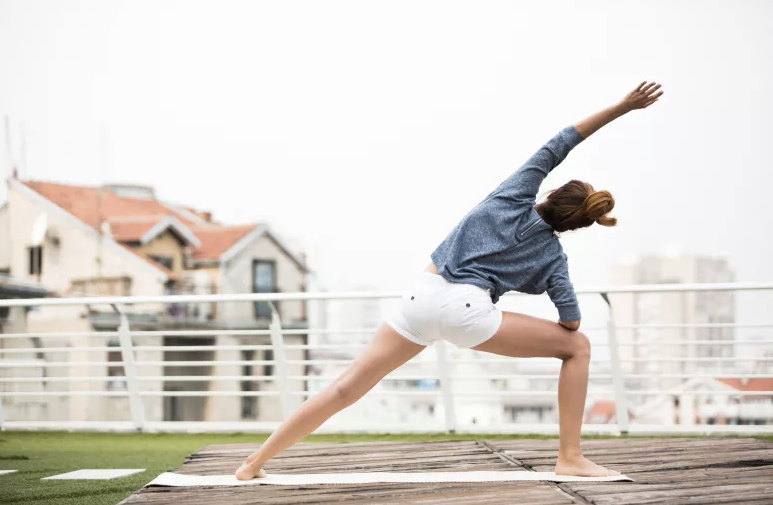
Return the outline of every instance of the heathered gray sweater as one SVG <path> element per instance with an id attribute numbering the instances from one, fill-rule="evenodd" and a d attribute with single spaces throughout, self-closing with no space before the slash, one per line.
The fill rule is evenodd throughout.
<path id="1" fill-rule="evenodd" d="M 582 319 L 575 292 L 569 276 L 567 259 L 558 238 L 549 225 L 542 220 L 534 208 L 540 185 L 549 172 L 561 163 L 572 149 L 584 139 L 573 125 L 561 131 L 541 148 L 522 166 L 465 216 L 430 256 L 442 277 L 451 282 L 471 284 L 489 290 L 495 304 L 507 290 L 538 295 L 547 291 L 557 309 L 561 321 L 569 322 Z"/>

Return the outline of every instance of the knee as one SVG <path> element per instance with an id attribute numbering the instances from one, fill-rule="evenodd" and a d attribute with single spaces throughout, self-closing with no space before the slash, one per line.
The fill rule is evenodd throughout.
<path id="1" fill-rule="evenodd" d="M 591 352 L 591 343 L 587 335 L 579 331 L 574 331 L 572 337 L 574 340 L 574 355 L 583 357 L 590 358 Z"/>
<path id="2" fill-rule="evenodd" d="M 563 358 L 564 360 L 577 357 L 590 359 L 591 353 L 591 344 L 589 338 L 583 332 L 577 331 L 571 331 L 569 334 L 570 344 L 567 352 Z"/>

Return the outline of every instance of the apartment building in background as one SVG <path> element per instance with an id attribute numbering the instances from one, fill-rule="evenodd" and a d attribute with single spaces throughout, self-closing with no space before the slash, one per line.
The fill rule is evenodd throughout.
<path id="1" fill-rule="evenodd" d="M 730 327 L 684 327 L 680 325 L 705 324 L 730 324 L 735 322 L 735 294 L 731 292 L 691 292 L 687 293 L 650 293 L 616 294 L 611 297 L 624 374 L 635 375 L 651 374 L 649 378 L 636 377 L 626 380 L 626 387 L 629 391 L 673 388 L 696 374 L 721 374 L 734 366 L 724 359 L 734 357 L 734 329 Z M 670 284 L 721 283 L 734 281 L 735 276 L 726 259 L 686 255 L 643 256 L 613 267 L 612 280 L 616 286 Z M 648 398 L 644 396 L 630 395 L 634 405 L 647 403 Z M 675 358 L 688 358 L 684 362 Z M 629 328 L 642 325 L 646 327 Z"/>
<path id="2" fill-rule="evenodd" d="M 216 222 L 211 214 L 160 201 L 152 188 L 134 185 L 78 186 L 38 181 L 23 181 L 13 177 L 8 180 L 8 201 L 0 210 L 0 271 L 22 282 L 34 282 L 62 296 L 151 296 L 169 294 L 225 294 L 305 291 L 308 271 L 304 258 L 293 251 L 265 224 L 229 226 Z M 141 390 L 159 395 L 143 398 L 148 421 L 174 420 L 195 421 L 278 420 L 281 414 L 277 397 L 194 396 L 193 391 L 276 391 L 274 382 L 249 380 L 253 376 L 272 377 L 273 365 L 249 363 L 273 359 L 270 350 L 240 351 L 210 349 L 215 345 L 269 344 L 269 336 L 230 334 L 234 330 L 267 329 L 272 313 L 268 303 L 137 304 L 125 307 L 140 364 Z M 27 332 L 77 332 L 64 349 L 62 339 L 40 339 L 39 344 L 26 339 L 0 340 L 0 349 L 42 347 L 33 355 L 14 354 L 14 359 L 37 359 L 62 364 L 55 367 L 25 369 L 27 374 L 37 374 L 42 381 L 6 385 L 6 390 L 38 392 L 83 391 L 84 395 L 64 396 L 12 397 L 4 400 L 5 419 L 54 421 L 129 420 L 127 397 L 95 396 L 88 392 L 122 392 L 126 387 L 117 338 L 95 336 L 94 332 L 116 332 L 120 318 L 112 306 L 93 305 L 86 307 L 44 307 L 26 314 Z M 289 301 L 276 304 L 284 329 L 308 328 L 306 303 Z M 306 344 L 306 334 L 286 335 L 287 344 Z M 290 365 L 290 376 L 305 375 L 305 365 Z M 288 359 L 304 360 L 306 351 L 288 351 Z M 163 366 L 161 361 L 181 361 L 195 365 Z M 200 330 L 219 331 L 216 336 L 195 335 Z M 77 364 L 88 361 L 109 364 L 85 367 Z M 224 380 L 187 380 L 210 375 Z M 299 379 L 291 387 L 302 391 L 305 382 Z M 68 382 L 45 380 L 56 376 L 71 378 Z M 152 336 L 138 335 L 137 331 L 153 331 Z M 179 345 L 190 350 L 174 350 Z"/>

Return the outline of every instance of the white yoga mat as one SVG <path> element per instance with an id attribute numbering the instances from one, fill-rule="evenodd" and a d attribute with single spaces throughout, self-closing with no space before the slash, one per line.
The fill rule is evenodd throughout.
<path id="1" fill-rule="evenodd" d="M 0 475 L 5 475 L 15 473 L 18 471 L 16 470 L 0 470 Z"/>
<path id="2" fill-rule="evenodd" d="M 192 475 L 184 475 L 173 473 L 163 473 L 146 486 L 179 487 L 276 485 L 293 486 L 327 484 L 413 483 L 439 483 L 458 482 L 462 483 L 530 481 L 571 482 L 598 482 L 633 481 L 628 477 L 621 475 L 606 477 L 580 477 L 557 475 L 552 472 L 510 471 L 470 471 L 463 472 L 394 473 L 390 472 L 347 473 L 303 474 L 284 475 L 270 474 L 266 477 L 247 481 L 238 481 L 234 475 L 214 475 L 210 476 Z"/>
<path id="3" fill-rule="evenodd" d="M 128 476 L 146 471 L 143 469 L 84 469 L 44 478 L 40 480 L 109 480 Z"/>

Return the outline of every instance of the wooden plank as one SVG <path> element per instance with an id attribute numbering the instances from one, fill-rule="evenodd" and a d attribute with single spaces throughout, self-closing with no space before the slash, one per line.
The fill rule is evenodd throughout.
<path id="1" fill-rule="evenodd" d="M 635 492 L 629 493 L 624 496 L 603 494 L 593 498 L 593 502 L 598 505 L 625 503 L 629 505 L 642 505 L 668 503 L 676 505 L 682 503 L 698 504 L 727 503 L 727 500 L 736 500 L 735 503 L 744 504 L 747 499 L 759 500 L 767 498 L 773 501 L 773 482 L 771 483 L 760 483 L 748 485 L 727 485 L 720 487 L 712 487 L 699 494 L 692 490 L 687 493 L 681 493 L 675 490 Z"/>
<path id="2" fill-rule="evenodd" d="M 613 467 L 618 466 L 637 481 L 633 483 L 577 483 L 557 485 L 539 482 L 469 484 L 378 484 L 343 486 L 335 485 L 295 487 L 271 486 L 231 488 L 155 488 L 142 490 L 123 502 L 127 505 L 175 505 L 179 502 L 188 505 L 268 504 L 273 505 L 345 503 L 350 504 L 494 504 L 565 505 L 570 503 L 605 505 L 701 504 L 712 505 L 739 503 L 752 505 L 773 504 L 773 444 L 752 439 L 727 438 L 687 439 L 657 439 L 590 440 L 583 443 L 584 453 L 593 460 Z M 501 451 L 508 451 L 528 468 L 551 471 L 559 448 L 556 440 L 495 440 L 482 443 L 471 441 L 451 441 L 411 443 L 298 444 L 270 462 L 266 470 L 284 473 L 374 471 L 405 471 L 414 472 L 521 468 L 504 457 Z M 257 445 L 241 444 L 237 446 L 208 446 L 188 457 L 179 473 L 215 474 L 233 471 Z M 772 463 L 759 466 L 745 466 L 769 459 Z"/>

